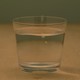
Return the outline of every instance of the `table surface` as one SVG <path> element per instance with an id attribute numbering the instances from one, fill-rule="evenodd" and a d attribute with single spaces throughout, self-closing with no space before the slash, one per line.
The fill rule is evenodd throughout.
<path id="1" fill-rule="evenodd" d="M 62 61 L 61 67 L 61 71 L 60 71 L 57 73 L 37 73 L 39 72 L 35 73 L 28 73 L 24 72 L 19 69 L 18 61 L 16 51 L 16 47 L 15 49 L 16 44 L 14 32 L 12 24 L 0 24 L 0 80 L 80 80 L 80 24 L 68 24 L 65 37 L 64 46 Z"/>

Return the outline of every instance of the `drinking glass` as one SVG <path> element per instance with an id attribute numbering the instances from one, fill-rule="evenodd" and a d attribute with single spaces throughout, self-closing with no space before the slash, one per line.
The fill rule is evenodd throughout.
<path id="1" fill-rule="evenodd" d="M 66 19 L 60 17 L 48 16 L 27 16 L 23 17 L 15 18 L 13 21 L 13 25 L 15 33 L 16 38 L 17 50 L 19 64 L 21 69 L 27 72 L 40 71 L 42 71 L 53 72 L 58 70 L 61 64 L 61 60 L 63 47 L 65 32 L 66 24 L 67 24 Z"/>

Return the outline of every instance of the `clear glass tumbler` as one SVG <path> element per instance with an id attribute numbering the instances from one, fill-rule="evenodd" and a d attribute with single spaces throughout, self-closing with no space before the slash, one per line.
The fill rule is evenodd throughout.
<path id="1" fill-rule="evenodd" d="M 13 20 L 13 25 L 16 36 L 17 52 L 18 54 L 19 64 L 22 70 L 27 71 L 25 72 L 40 71 L 44 71 L 53 72 L 58 70 L 60 66 L 61 62 L 62 53 L 64 40 L 66 24 L 66 20 L 65 19 L 60 17 L 46 16 L 28 16 L 24 17 L 20 17 Z"/>

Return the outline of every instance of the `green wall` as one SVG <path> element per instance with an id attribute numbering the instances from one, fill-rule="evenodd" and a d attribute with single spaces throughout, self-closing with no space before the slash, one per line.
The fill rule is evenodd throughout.
<path id="1" fill-rule="evenodd" d="M 58 16 L 63 17 L 67 19 L 69 21 L 67 22 L 74 23 L 79 23 L 80 21 L 80 0 L 0 0 L 0 23 L 11 22 L 12 22 L 12 19 L 16 17 L 25 16 L 32 16 L 30 15 L 35 16 L 43 15 Z"/>

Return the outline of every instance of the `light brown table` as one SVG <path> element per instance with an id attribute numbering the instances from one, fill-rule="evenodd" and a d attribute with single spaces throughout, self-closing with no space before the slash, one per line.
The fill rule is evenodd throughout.
<path id="1" fill-rule="evenodd" d="M 68 24 L 68 26 L 66 32 L 64 46 L 62 61 L 61 68 L 62 72 L 61 70 L 60 73 L 28 73 L 24 72 L 19 69 L 17 56 L 16 51 L 15 37 L 13 29 L 12 24 L 0 24 L 0 80 L 54 80 L 55 77 L 55 80 L 80 80 L 80 24 Z"/>

